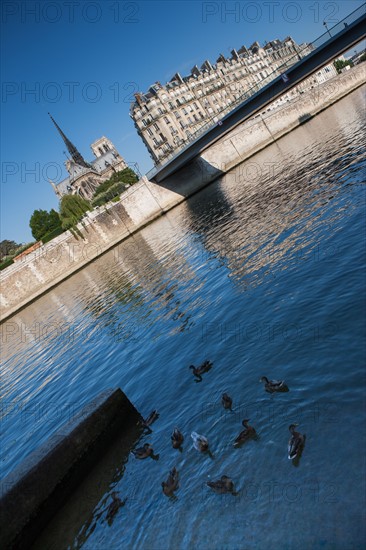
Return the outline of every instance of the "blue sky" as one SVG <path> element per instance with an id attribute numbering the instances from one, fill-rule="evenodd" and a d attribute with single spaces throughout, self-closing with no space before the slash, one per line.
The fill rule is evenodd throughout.
<path id="1" fill-rule="evenodd" d="M 1 184 L 1 238 L 24 242 L 33 240 L 29 227 L 29 219 L 35 209 L 58 209 L 58 201 L 46 178 L 60 180 L 67 176 L 63 163 L 65 147 L 47 115 L 51 113 L 65 133 L 87 160 L 93 159 L 89 144 L 102 135 L 108 136 L 128 163 L 137 163 L 142 174 L 152 167 L 152 162 L 129 117 L 129 107 L 135 91 L 146 91 L 154 81 L 167 82 L 177 71 L 186 76 L 195 64 L 200 65 L 206 58 L 214 63 L 220 53 L 229 56 L 232 49 L 257 40 L 261 43 L 290 35 L 298 42 L 311 41 L 324 32 L 323 21 L 328 21 L 329 28 L 362 4 L 363 0 L 319 1 L 265 1 L 221 2 L 215 1 L 169 2 L 104 0 L 100 2 L 84 0 L 3 1 L 1 5 L 2 43 L 1 63 L 2 67 L 1 136 L 2 179 Z"/>

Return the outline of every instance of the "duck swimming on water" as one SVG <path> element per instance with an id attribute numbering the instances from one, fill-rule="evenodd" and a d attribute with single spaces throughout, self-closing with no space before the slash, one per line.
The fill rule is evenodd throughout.
<path id="1" fill-rule="evenodd" d="M 237 438 L 235 439 L 234 446 L 236 446 L 256 436 L 256 432 L 254 428 L 248 424 L 249 420 L 250 419 L 243 419 L 242 424 L 245 428 L 245 430 L 241 431 Z"/>
<path id="2" fill-rule="evenodd" d="M 126 500 L 122 501 L 117 495 L 119 494 L 117 492 L 113 492 L 111 493 L 112 501 L 109 506 L 107 511 L 106 518 L 110 525 L 112 521 L 119 509 L 121 507 L 125 504 Z"/>
<path id="3" fill-rule="evenodd" d="M 207 439 L 205 436 L 197 434 L 198 433 L 192 431 L 191 436 L 193 440 L 193 445 L 198 451 L 203 452 L 210 450 L 209 449 L 209 444 Z"/>
<path id="4" fill-rule="evenodd" d="M 288 387 L 284 381 L 272 380 L 268 380 L 268 378 L 264 376 L 260 377 L 260 382 L 265 382 L 265 389 L 268 393 L 283 392 L 287 392 L 289 391 Z"/>
<path id="5" fill-rule="evenodd" d="M 223 393 L 222 395 L 222 399 L 221 399 L 223 407 L 232 411 L 232 404 L 233 400 L 232 399 L 227 393 Z"/>
<path id="6" fill-rule="evenodd" d="M 132 450 L 132 452 L 135 456 L 136 458 L 140 459 L 144 459 L 151 456 L 153 458 L 154 454 L 152 446 L 148 443 L 144 443 L 143 447 Z"/>
<path id="7" fill-rule="evenodd" d="M 153 410 L 146 419 L 143 419 L 142 423 L 144 427 L 149 427 L 153 422 L 159 418 L 159 413 L 155 410 Z"/>
<path id="8" fill-rule="evenodd" d="M 238 494 L 239 493 L 235 492 L 234 485 L 231 479 L 227 476 L 223 475 L 220 480 L 214 481 L 208 481 L 206 484 L 216 492 L 220 494 L 226 493 L 230 493 L 234 495 Z"/>
<path id="9" fill-rule="evenodd" d="M 292 424 L 289 426 L 289 430 L 291 433 L 291 437 L 288 444 L 288 459 L 292 460 L 300 456 L 304 446 L 305 440 L 305 435 L 304 435 L 294 430 L 299 424 Z"/>
<path id="10" fill-rule="evenodd" d="M 184 440 L 184 437 L 182 433 L 176 428 L 175 428 L 171 436 L 172 445 L 174 449 L 179 449 L 181 446 Z"/>
<path id="11" fill-rule="evenodd" d="M 175 467 L 170 471 L 168 478 L 166 482 L 163 481 L 161 485 L 162 485 L 163 493 L 167 496 L 173 496 L 174 491 L 176 491 L 179 487 L 179 475 Z"/>
<path id="12" fill-rule="evenodd" d="M 213 364 L 210 360 L 206 360 L 198 367 L 193 366 L 195 365 L 190 365 L 189 368 L 194 371 L 193 372 L 194 376 L 196 376 L 199 380 L 196 381 L 200 381 L 202 380 L 202 376 L 201 375 L 207 372 L 212 368 Z"/>

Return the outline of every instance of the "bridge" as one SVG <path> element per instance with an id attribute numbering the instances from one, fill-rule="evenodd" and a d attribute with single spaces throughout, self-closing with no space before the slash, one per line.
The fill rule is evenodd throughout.
<path id="1" fill-rule="evenodd" d="M 235 104 L 226 108 L 219 114 L 220 118 L 217 122 L 210 121 L 191 136 L 190 140 L 168 157 L 163 164 L 157 165 L 145 175 L 151 181 L 158 183 L 173 174 L 243 122 L 253 117 L 276 99 L 296 86 L 315 72 L 360 42 L 366 35 L 366 4 L 364 4 L 310 44 L 313 50 L 307 55 L 302 58 L 299 50 L 297 57 L 278 68 L 265 79 L 249 90 L 238 99 Z"/>

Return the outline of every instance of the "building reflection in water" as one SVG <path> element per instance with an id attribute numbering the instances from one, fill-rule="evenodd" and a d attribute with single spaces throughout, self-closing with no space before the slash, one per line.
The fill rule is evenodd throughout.
<path id="1" fill-rule="evenodd" d="M 275 273 L 301 261 L 316 261 L 327 255 L 327 260 L 336 259 L 337 250 L 324 249 L 319 231 L 334 228 L 343 213 L 336 207 L 344 191 L 342 185 L 351 183 L 346 179 L 352 169 L 349 165 L 342 170 L 342 159 L 338 159 L 337 152 L 346 145 L 350 150 L 356 146 L 353 129 L 342 127 L 342 132 L 338 132 L 339 122 L 329 119 L 329 126 L 324 129 L 322 122 L 314 119 L 282 139 L 278 143 L 263 150 L 234 169 L 201 193 L 194 196 L 187 203 L 189 212 L 187 221 L 191 230 L 199 234 L 204 246 L 203 258 L 214 266 L 226 265 L 231 277 L 244 288 L 259 284 L 266 277 L 275 277 Z M 322 226 L 323 209 L 331 200 L 334 204 L 332 214 L 327 213 L 327 229 Z"/>

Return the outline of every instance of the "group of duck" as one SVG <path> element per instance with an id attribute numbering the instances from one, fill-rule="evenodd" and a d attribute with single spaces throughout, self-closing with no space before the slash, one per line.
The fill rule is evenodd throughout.
<path id="1" fill-rule="evenodd" d="M 288 459 L 293 460 L 300 457 L 305 443 L 305 436 L 295 430 L 298 424 L 292 424 L 288 427 L 291 434 L 288 444 Z M 221 478 L 215 481 L 208 481 L 207 485 L 217 493 L 221 494 L 230 493 L 234 495 L 238 494 L 235 490 L 233 481 L 224 474 Z M 175 492 L 179 487 L 179 474 L 175 467 L 169 473 L 167 480 L 161 483 L 163 493 L 169 497 L 173 497 Z M 257 436 L 255 428 L 249 425 L 249 418 L 242 421 L 243 429 L 232 443 L 236 447 L 251 439 L 255 439 Z M 260 382 L 264 383 L 264 388 L 266 392 L 271 394 L 288 392 L 289 388 L 284 381 L 276 380 L 270 380 L 266 377 L 262 375 Z M 211 454 L 208 439 L 204 436 L 192 431 L 191 436 L 193 441 L 193 445 L 196 450 L 203 453 Z M 132 451 L 132 452 L 137 459 L 144 459 L 150 457 L 155 460 L 159 459 L 159 455 L 154 454 L 153 448 L 150 443 L 145 443 L 143 446 Z M 125 501 L 121 501 L 116 492 L 111 493 L 112 502 L 109 506 L 107 513 L 107 520 L 110 523 L 120 507 L 124 505 Z M 206 360 L 198 368 L 193 365 L 189 367 L 193 372 L 196 382 L 202 381 L 202 375 L 208 372 L 213 366 L 212 362 Z M 178 449 L 182 451 L 182 445 L 184 441 L 184 437 L 178 428 L 175 428 L 171 435 L 171 441 L 173 449 Z M 151 432 L 150 425 L 158 419 L 159 415 L 155 409 L 147 418 L 142 421 L 142 425 Z M 222 406 L 226 409 L 232 411 L 233 400 L 227 393 L 223 393 L 221 399 Z"/>

